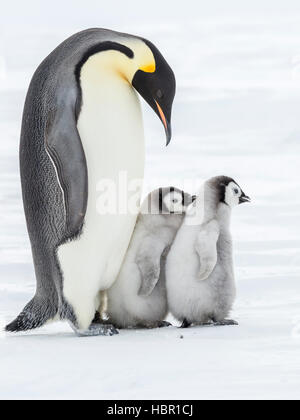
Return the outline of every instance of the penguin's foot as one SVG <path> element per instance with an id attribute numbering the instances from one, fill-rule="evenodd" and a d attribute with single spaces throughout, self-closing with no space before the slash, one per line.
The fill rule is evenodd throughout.
<path id="1" fill-rule="evenodd" d="M 215 326 L 215 322 L 212 320 L 208 320 L 210 321 L 200 322 L 193 323 L 193 325 L 198 326 L 206 327 L 207 326 Z"/>
<path id="2" fill-rule="evenodd" d="M 227 319 L 220 321 L 215 321 L 211 324 L 214 326 L 237 326 L 239 325 L 237 321 L 233 320 L 225 320 Z"/>
<path id="3" fill-rule="evenodd" d="M 166 321 L 158 321 L 157 323 L 157 327 L 160 328 L 168 327 L 172 326 L 172 324 Z"/>
<path id="4" fill-rule="evenodd" d="M 164 321 L 158 321 L 154 322 L 142 322 L 134 326 L 129 327 L 129 329 L 135 329 L 146 328 L 149 330 L 151 330 L 155 328 L 159 328 L 172 327 L 172 323 L 171 325 L 170 322 Z"/>
<path id="5" fill-rule="evenodd" d="M 92 324 L 96 324 L 107 325 L 107 324 L 111 325 L 113 323 L 107 318 L 102 317 L 99 311 L 96 311 L 96 313 L 94 319 L 93 318 Z"/>
<path id="6" fill-rule="evenodd" d="M 209 327 L 228 326 L 237 326 L 239 325 L 237 321 L 233 320 L 225 320 L 227 319 L 220 321 L 211 320 L 204 322 L 189 323 L 187 320 L 184 320 L 181 327 L 179 328 L 187 328 L 192 325 L 203 327 Z"/>
<path id="7" fill-rule="evenodd" d="M 182 328 L 189 328 L 192 324 L 188 321 L 186 320 L 188 319 L 184 319 L 181 326 L 179 327 Z"/>
<path id="8" fill-rule="evenodd" d="M 75 333 L 78 337 L 82 337 L 101 336 L 111 336 L 119 334 L 119 332 L 113 325 L 109 324 L 104 324 L 92 323 L 90 327 L 86 330 L 80 330 L 77 328 L 73 326 L 72 327 Z"/>
<path id="9" fill-rule="evenodd" d="M 155 321 L 157 322 L 141 323 L 133 328 L 139 329 L 140 328 L 152 329 L 168 327 L 172 326 L 172 324 L 166 321 Z"/>

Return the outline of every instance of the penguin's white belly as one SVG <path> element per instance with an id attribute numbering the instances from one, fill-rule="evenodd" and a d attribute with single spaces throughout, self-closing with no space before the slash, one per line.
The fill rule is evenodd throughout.
<path id="1" fill-rule="evenodd" d="M 122 264 L 136 222 L 137 212 L 124 211 L 124 204 L 127 204 L 125 192 L 126 186 L 118 184 L 120 173 L 126 174 L 128 184 L 132 180 L 142 180 L 144 171 L 144 140 L 143 125 L 140 104 L 136 94 L 132 87 L 122 80 L 103 80 L 98 86 L 91 73 L 83 74 L 81 82 L 83 96 L 81 113 L 78 122 L 78 129 L 86 157 L 88 172 L 88 198 L 87 209 L 82 233 L 79 238 L 61 246 L 58 251 L 58 256 L 63 276 L 63 293 L 68 302 L 72 305 L 80 328 L 88 328 L 90 322 L 98 303 L 98 291 L 108 289 L 115 280 Z M 111 214 L 99 214 L 99 204 L 103 191 L 111 197 L 116 196 L 117 200 L 112 200 L 109 210 Z M 123 214 L 119 214 L 119 187 L 122 195 Z M 140 197 L 141 191 L 135 192 L 135 196 Z M 108 182 L 103 184 L 104 179 Z"/>

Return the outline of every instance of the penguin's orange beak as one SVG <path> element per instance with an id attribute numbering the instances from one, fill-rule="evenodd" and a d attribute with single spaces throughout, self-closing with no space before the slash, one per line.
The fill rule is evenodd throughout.
<path id="1" fill-rule="evenodd" d="M 163 124 L 166 134 L 166 143 L 169 144 L 171 139 L 171 120 L 172 106 L 176 90 L 176 82 L 174 74 L 172 70 L 155 46 L 146 40 L 144 41 L 152 51 L 155 59 L 155 68 L 152 66 L 146 66 L 145 68 L 137 70 L 132 80 L 131 84 L 150 106 L 158 116 Z"/>
<path id="2" fill-rule="evenodd" d="M 163 124 L 165 129 L 167 140 L 167 146 L 170 142 L 171 138 L 171 127 L 167 120 L 163 111 L 161 107 L 157 101 L 155 100 L 156 105 L 158 110 L 158 113 Z"/>
<path id="3" fill-rule="evenodd" d="M 167 122 L 164 114 L 160 106 L 157 101 L 155 101 L 157 106 L 160 117 L 163 123 L 166 130 L 167 130 Z"/>

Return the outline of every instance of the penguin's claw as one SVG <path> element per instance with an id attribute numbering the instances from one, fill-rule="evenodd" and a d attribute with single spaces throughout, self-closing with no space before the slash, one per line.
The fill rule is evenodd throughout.
<path id="1" fill-rule="evenodd" d="M 88 330 L 80 330 L 76 329 L 75 332 L 78 337 L 82 337 L 101 336 L 111 336 L 119 334 L 119 332 L 113 325 L 109 324 L 96 324 L 92 323 Z"/>

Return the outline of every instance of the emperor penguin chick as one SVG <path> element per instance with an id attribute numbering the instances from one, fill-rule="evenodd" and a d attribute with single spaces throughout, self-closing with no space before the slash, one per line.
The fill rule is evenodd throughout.
<path id="1" fill-rule="evenodd" d="M 217 176 L 206 181 L 200 190 L 194 203 L 187 210 L 186 215 L 173 243 L 166 262 L 166 281 L 168 305 L 173 316 L 183 322 L 182 327 L 187 327 L 192 324 L 236 325 L 236 321 L 226 320 L 232 308 L 236 294 L 233 265 L 232 244 L 230 229 L 231 210 L 236 205 L 250 201 L 249 197 L 245 195 L 241 188 L 233 179 L 226 176 Z"/>
<path id="2" fill-rule="evenodd" d="M 158 189 L 149 194 L 142 205 L 126 256 L 117 279 L 107 293 L 107 312 L 110 322 L 119 328 L 134 327 L 142 327 L 153 328 L 169 325 L 163 321 L 168 313 L 165 280 L 165 266 L 166 256 L 177 232 L 183 220 L 185 211 L 192 201 L 192 196 L 174 187 L 168 187 Z"/>

